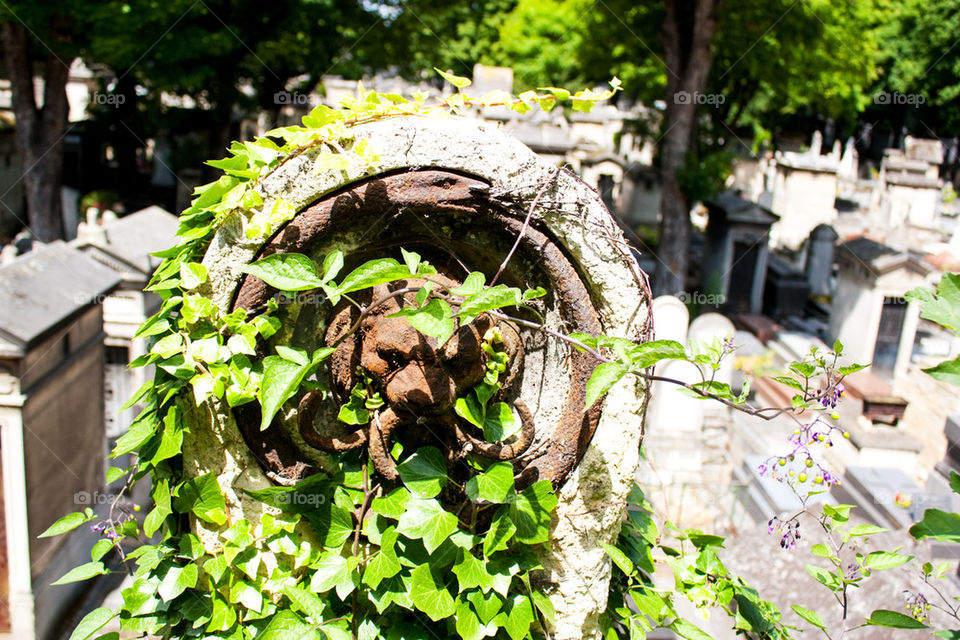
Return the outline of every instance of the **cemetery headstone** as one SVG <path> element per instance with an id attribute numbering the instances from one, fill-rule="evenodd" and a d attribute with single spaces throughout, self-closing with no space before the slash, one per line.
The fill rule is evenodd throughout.
<path id="1" fill-rule="evenodd" d="M 356 144 L 365 140 L 379 155 L 375 170 L 352 165 L 338 171 L 315 172 L 311 155 L 295 156 L 259 184 L 264 211 L 281 199 L 298 212 L 287 222 L 254 229 L 249 218 L 233 214 L 224 221 L 203 259 L 209 279 L 200 291 L 225 312 L 277 303 L 281 329 L 270 339 L 270 347 L 334 348 L 329 364 L 320 370 L 333 394 L 301 393 L 285 404 L 271 424 L 261 431 L 259 409 L 249 404 L 233 410 L 216 400 L 206 401 L 188 415 L 189 431 L 184 442 L 184 466 L 191 477 L 213 473 L 226 501 L 227 518 L 258 522 L 272 509 L 246 492 L 295 483 L 324 467 L 334 451 L 367 446 L 377 474 L 372 480 L 389 487 L 398 472 L 390 450 L 399 442 L 407 453 L 428 442 L 444 444 L 448 470 L 454 474 L 457 458 L 469 452 L 512 461 L 518 488 L 547 478 L 559 493 L 549 550 L 543 553 L 544 587 L 556 609 L 553 639 L 593 637 L 608 592 L 610 565 L 601 544 L 615 541 L 638 462 L 642 423 L 643 384 L 631 376 L 619 382 L 595 408 L 584 411 L 585 386 L 594 365 L 590 357 L 534 327 L 540 324 L 561 333 L 580 331 L 643 340 L 649 328 L 642 274 L 596 192 L 570 173 L 550 166 L 527 148 L 494 128 L 465 119 L 390 118 L 355 126 Z M 502 268 L 499 282 L 521 288 L 544 287 L 546 296 L 530 301 L 527 325 L 482 319 L 461 327 L 445 347 L 424 340 L 401 318 L 387 317 L 413 302 L 399 295 L 380 311 L 362 316 L 346 299 L 334 306 L 322 296 L 282 296 L 257 277 L 243 273 L 247 264 L 270 255 L 301 253 L 319 263 L 335 248 L 345 255 L 344 273 L 374 257 L 401 257 L 401 248 L 417 252 L 439 271 L 435 277 L 454 287 L 471 271 L 482 271 L 488 284 Z M 477 338 L 496 324 L 510 356 L 502 391 L 523 429 L 516 441 L 493 450 L 464 432 L 452 408 L 454 397 L 475 382 L 483 361 Z M 353 386 L 364 380 L 382 391 L 386 403 L 375 426 L 347 432 L 336 419 Z M 218 527 L 197 521 L 194 528 L 209 552 L 220 544 Z M 354 302 L 364 307 L 387 289 L 358 293 Z M 362 330 L 345 340 L 346 328 L 362 321 Z"/>

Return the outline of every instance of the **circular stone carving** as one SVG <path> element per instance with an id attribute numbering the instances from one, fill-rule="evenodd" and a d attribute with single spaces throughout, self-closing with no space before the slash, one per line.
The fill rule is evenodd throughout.
<path id="1" fill-rule="evenodd" d="M 282 299 L 279 314 L 284 328 L 271 341 L 310 350 L 329 345 L 337 348 L 321 375 L 333 393 L 307 390 L 294 400 L 296 415 L 280 414 L 265 432 L 259 429 L 259 408 L 248 404 L 235 410 L 237 423 L 249 447 L 274 481 L 290 485 L 324 464 L 324 454 L 367 446 L 379 474 L 389 482 L 398 478 L 389 447 L 397 439 L 407 451 L 430 443 L 445 452 L 450 477 L 469 477 L 463 459 L 467 454 L 512 461 L 520 488 L 545 478 L 558 488 L 580 460 L 596 428 L 600 407 L 584 412 L 585 389 L 593 364 L 588 355 L 547 340 L 541 332 L 483 314 L 468 325 L 459 326 L 445 346 L 416 332 L 405 319 L 386 317 L 412 302 L 413 292 L 389 299 L 364 318 L 351 338 L 342 339 L 360 318 L 355 306 L 343 301 L 334 309 L 321 295 Z M 257 258 L 284 252 L 304 253 L 318 260 L 334 248 L 342 249 L 347 257 L 344 272 L 368 259 L 398 255 L 400 247 L 416 251 L 437 268 L 437 278 L 453 288 L 471 271 L 483 271 L 490 281 L 519 235 L 521 244 L 497 282 L 524 288 L 543 286 L 549 294 L 533 303 L 550 324 L 565 331 L 601 332 L 601 325 L 587 289 L 569 257 L 537 223 L 522 231 L 524 212 L 508 207 L 488 196 L 490 186 L 482 179 L 442 170 L 412 170 L 371 178 L 323 198 L 303 210 L 263 246 Z M 483 378 L 487 357 L 479 347 L 484 335 L 493 328 L 498 331 L 509 360 L 498 399 L 513 405 L 523 429 L 513 440 L 488 444 L 477 429 L 456 415 L 452 404 Z M 370 424 L 353 429 L 336 420 L 337 412 L 362 376 L 380 393 L 386 403 Z M 259 309 L 278 293 L 254 276 L 245 276 L 240 283 L 233 308 Z M 402 281 L 363 292 L 353 301 L 365 307 L 401 289 L 419 287 L 423 281 Z M 532 322 L 537 315 L 510 311 Z"/>

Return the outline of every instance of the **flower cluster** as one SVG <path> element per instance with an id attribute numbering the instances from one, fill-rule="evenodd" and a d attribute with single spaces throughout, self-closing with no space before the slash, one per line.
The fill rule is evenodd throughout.
<path id="1" fill-rule="evenodd" d="M 114 526 L 108 522 L 102 521 L 90 525 L 90 530 L 112 541 L 116 540 L 121 537 Z"/>
<path id="2" fill-rule="evenodd" d="M 845 388 L 842 382 L 831 388 L 828 388 L 823 395 L 820 400 L 821 405 L 825 408 L 836 409 L 837 404 L 844 394 Z"/>
<path id="3" fill-rule="evenodd" d="M 911 616 L 919 622 L 925 622 L 931 607 L 924 594 L 920 592 L 914 593 L 906 591 L 908 595 L 905 609 L 909 611 Z"/>
<path id="4" fill-rule="evenodd" d="M 800 524 L 798 519 L 794 518 L 785 521 L 775 516 L 768 521 L 768 534 L 772 535 L 776 533 L 781 535 L 780 545 L 782 549 L 792 549 L 796 547 L 796 543 L 801 537 L 799 531 Z"/>

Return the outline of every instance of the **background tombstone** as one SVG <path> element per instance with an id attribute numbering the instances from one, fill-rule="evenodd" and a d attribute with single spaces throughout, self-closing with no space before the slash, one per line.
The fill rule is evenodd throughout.
<path id="1" fill-rule="evenodd" d="M 399 252 L 398 243 L 421 253 L 440 269 L 455 269 L 459 253 L 492 275 L 517 236 L 529 205 L 543 187 L 543 200 L 503 281 L 520 287 L 538 281 L 554 287 L 542 303 L 547 325 L 567 332 L 584 329 L 636 340 L 646 335 L 648 310 L 643 298 L 642 276 L 618 229 L 595 192 L 570 173 L 554 169 L 527 148 L 494 128 L 465 119 L 387 118 L 352 128 L 357 141 L 366 140 L 381 158 L 373 176 L 361 165 L 343 171 L 315 173 L 310 153 L 291 158 L 259 185 L 266 209 L 281 197 L 300 213 L 284 227 L 255 231 L 243 214 L 226 218 L 203 259 L 210 278 L 202 291 L 224 311 L 269 293 L 262 282 L 243 276 L 243 266 L 268 252 L 293 251 L 319 257 L 336 247 L 346 254 L 347 264 Z M 557 611 L 553 639 L 593 637 L 608 594 L 610 563 L 601 545 L 615 540 L 639 459 L 643 387 L 637 379 L 628 377 L 609 391 L 597 422 L 592 436 L 581 443 L 579 466 L 569 472 L 560 490 L 550 549 L 543 554 L 549 594 Z M 255 448 L 282 443 L 282 437 L 267 444 L 250 438 L 241 415 L 211 400 L 189 414 L 190 431 L 184 442 L 184 468 L 190 477 L 214 472 L 226 500 L 228 517 L 258 523 L 269 507 L 245 495 L 245 490 L 267 488 L 282 471 L 257 453 L 280 455 L 279 448 Z M 519 393 L 534 414 L 534 422 L 548 430 L 575 412 L 577 429 L 584 421 L 582 388 L 577 381 L 579 356 L 563 343 L 546 339 L 541 332 L 522 331 L 525 353 Z M 289 320 L 278 335 L 307 340 L 323 336 L 329 317 L 296 301 L 282 311 Z M 323 457 L 294 438 L 292 451 L 307 466 Z M 562 458 L 562 444 L 543 436 L 539 428 L 534 443 Z M 218 548 L 217 532 L 198 524 L 196 530 L 207 549 Z M 286 424 L 297 419 L 292 408 L 281 415 L 280 433 L 293 437 Z M 564 260 L 573 261 L 567 269 L 553 269 Z M 591 322 L 569 322 L 583 317 Z"/>
<path id="2" fill-rule="evenodd" d="M 729 319 L 718 313 L 707 313 L 699 316 L 693 320 L 688 329 L 688 342 L 691 347 L 703 349 L 710 347 L 717 341 L 722 342 L 733 337 L 736 331 L 735 327 Z M 717 382 L 728 384 L 732 382 L 733 366 L 733 355 L 728 355 L 723 360 L 713 379 Z M 712 372 L 708 369 L 703 372 L 709 380 Z M 724 406 L 717 403 L 706 403 L 710 406 Z"/>
<path id="3" fill-rule="evenodd" d="M 805 270 L 810 288 L 810 295 L 821 301 L 828 301 L 831 295 L 831 278 L 833 270 L 835 244 L 838 237 L 837 233 L 830 225 L 820 224 L 811 231 L 808 242 Z"/>
<path id="4" fill-rule="evenodd" d="M 710 484 L 718 488 L 725 485 L 720 479 L 729 478 L 732 470 L 729 452 L 731 424 L 731 409 L 717 401 L 709 400 L 700 400 L 702 415 L 702 454 L 703 476 L 711 480 Z M 688 332 L 688 343 L 693 349 L 706 348 L 735 337 L 736 329 L 732 322 L 723 315 L 716 313 L 707 313 L 697 317 L 690 325 Z M 716 382 L 732 385 L 733 381 L 735 351 L 723 358 L 721 365 L 715 373 L 708 367 L 703 367 L 705 376 L 710 380 L 711 374 Z"/>
<path id="5" fill-rule="evenodd" d="M 655 506 L 666 518 L 691 526 L 698 521 L 703 506 L 690 488 L 701 486 L 703 479 L 703 461 L 702 434 L 704 402 L 683 393 L 677 385 L 656 380 L 652 385 L 650 404 L 646 422 L 645 447 L 649 464 L 642 466 L 638 474 L 638 480 Z M 683 344 L 687 344 L 689 313 L 685 305 L 675 296 L 664 295 L 656 298 L 653 303 L 655 339 L 675 340 Z M 684 361 L 664 361 L 655 366 L 655 375 L 691 383 L 701 382 L 701 375 L 697 365 Z"/>

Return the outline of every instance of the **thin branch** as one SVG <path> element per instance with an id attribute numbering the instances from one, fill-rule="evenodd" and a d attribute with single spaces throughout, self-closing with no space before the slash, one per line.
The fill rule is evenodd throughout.
<path id="1" fill-rule="evenodd" d="M 554 183 L 563 168 L 559 165 L 548 180 L 544 182 L 536 195 L 529 208 L 521 229 L 511 249 L 505 257 L 498 270 L 490 282 L 490 286 L 494 286 L 516 251 L 529 226 L 533 214 L 540 200 L 549 186 Z"/>
<path id="2" fill-rule="evenodd" d="M 643 380 L 667 382 L 684 388 L 704 398 L 715 400 L 735 410 L 766 420 L 770 420 L 784 413 L 794 412 L 793 408 L 781 408 L 769 407 L 760 409 L 736 403 L 705 391 L 689 383 L 667 377 L 632 370 L 629 372 Z M 495 318 L 539 330 L 551 336 L 574 346 L 589 354 L 601 363 L 617 362 L 578 340 L 543 325 L 495 311 L 487 311 Z"/>

